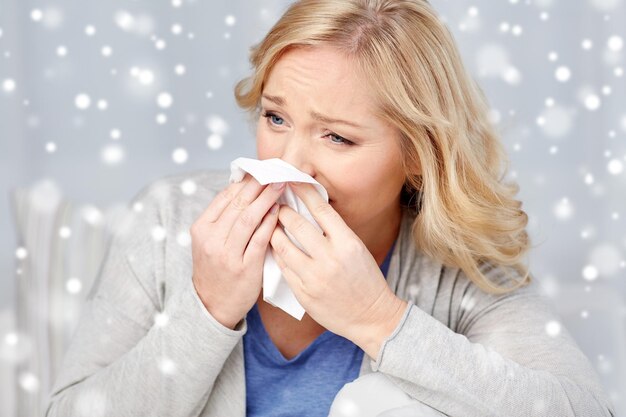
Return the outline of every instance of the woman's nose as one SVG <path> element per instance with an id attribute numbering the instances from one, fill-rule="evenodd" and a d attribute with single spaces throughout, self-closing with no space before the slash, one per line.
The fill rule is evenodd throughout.
<path id="1" fill-rule="evenodd" d="M 283 152 L 280 158 L 284 161 L 290 164 L 299 170 L 315 178 L 315 173 L 313 161 L 313 155 L 311 151 L 305 143 L 306 139 L 302 138 L 291 138 L 286 143 L 284 147 Z"/>

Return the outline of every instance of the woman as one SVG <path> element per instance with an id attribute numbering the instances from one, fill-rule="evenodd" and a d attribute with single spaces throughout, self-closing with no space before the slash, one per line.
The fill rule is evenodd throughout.
<path id="1" fill-rule="evenodd" d="M 253 75 L 236 86 L 237 103 L 257 116 L 257 158 L 281 158 L 315 178 L 329 192 L 329 205 L 309 185 L 262 186 L 252 178 L 228 185 L 228 172 L 209 171 L 193 176 L 198 190 L 191 196 L 180 191 L 181 176 L 159 181 L 137 196 L 127 232 L 115 237 L 89 300 L 51 398 L 48 416 L 87 415 L 150 416 L 326 416 L 333 398 L 343 385 L 374 370 L 383 373 L 408 395 L 446 416 L 610 416 L 614 414 L 591 366 L 566 331 L 545 333 L 546 324 L 557 319 L 538 295 L 521 260 L 528 250 L 527 217 L 514 197 L 518 187 L 503 182 L 503 151 L 488 120 L 486 100 L 464 69 L 451 36 L 426 0 L 304 0 L 294 3 L 252 52 Z M 301 322 L 263 301 L 261 291 L 263 261 L 268 246 L 306 314 Z M 293 187 L 323 230 L 322 234 L 290 208 L 274 204 L 287 186 Z M 289 241 L 279 223 L 303 245 L 306 254 Z M 185 243 L 184 232 L 191 230 L 191 250 Z"/>

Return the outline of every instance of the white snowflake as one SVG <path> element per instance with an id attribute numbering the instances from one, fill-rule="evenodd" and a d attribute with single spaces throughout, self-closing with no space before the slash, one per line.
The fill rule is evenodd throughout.
<path id="1" fill-rule="evenodd" d="M 567 220 L 571 218 L 573 214 L 573 208 L 568 198 L 564 197 L 555 205 L 554 209 L 554 213 L 557 218 L 561 220 Z"/>
<path id="2" fill-rule="evenodd" d="M 588 281 L 594 281 L 598 278 L 599 272 L 598 274 L 598 269 L 593 265 L 588 265 L 583 268 L 582 274 L 584 279 Z"/>
<path id="3" fill-rule="evenodd" d="M 75 105 L 78 109 L 83 110 L 85 110 L 89 108 L 91 104 L 91 101 L 90 96 L 84 93 L 79 93 L 75 98 Z"/>
<path id="4" fill-rule="evenodd" d="M 159 107 L 164 108 L 168 108 L 172 106 L 173 100 L 172 95 L 166 92 L 161 92 L 157 97 L 157 103 Z"/>
<path id="5" fill-rule="evenodd" d="M 177 164 L 184 164 L 188 159 L 188 153 L 186 149 L 182 148 L 178 148 L 173 151 L 172 156 L 172 160 Z"/>
<path id="6" fill-rule="evenodd" d="M 548 335 L 552 337 L 555 337 L 559 335 L 561 331 L 561 323 L 555 320 L 550 320 L 552 321 L 547 322 L 545 326 L 545 330 Z"/>
<path id="7" fill-rule="evenodd" d="M 175 373 L 176 371 L 176 364 L 171 359 L 166 357 L 163 357 L 159 359 L 158 363 L 158 367 L 161 372 L 165 375 L 171 375 Z"/>
<path id="8" fill-rule="evenodd" d="M 34 393 L 38 391 L 40 386 L 39 380 L 36 375 L 31 372 L 22 372 L 19 376 L 19 384 L 21 388 L 28 392 Z"/>
<path id="9" fill-rule="evenodd" d="M 2 87 L 5 92 L 9 93 L 13 92 L 16 88 L 16 82 L 12 79 L 5 79 L 2 84 Z"/>
<path id="10" fill-rule="evenodd" d="M 66 289 L 68 293 L 73 294 L 77 294 L 81 292 L 82 288 L 82 283 L 78 278 L 74 277 L 72 277 L 66 281 Z"/>
<path id="11" fill-rule="evenodd" d="M 104 163 L 108 165 L 115 165 L 120 163 L 124 160 L 125 156 L 124 148 L 120 145 L 116 144 L 111 144 L 104 147 L 101 152 L 101 158 Z"/>

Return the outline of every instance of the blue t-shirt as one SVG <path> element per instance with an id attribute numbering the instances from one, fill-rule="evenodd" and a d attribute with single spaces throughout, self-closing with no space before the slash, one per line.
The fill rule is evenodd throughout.
<path id="1" fill-rule="evenodd" d="M 256 303 L 247 315 L 248 330 L 244 336 L 244 356 L 246 383 L 246 416 L 251 417 L 327 417 L 334 397 L 345 384 L 353 381 L 358 377 L 364 354 L 363 350 L 349 340 L 327 330 L 296 356 L 289 360 L 285 359 L 271 340 L 263 324 Z M 386 277 L 390 259 L 395 245 L 395 240 L 381 267 L 382 274 Z"/>

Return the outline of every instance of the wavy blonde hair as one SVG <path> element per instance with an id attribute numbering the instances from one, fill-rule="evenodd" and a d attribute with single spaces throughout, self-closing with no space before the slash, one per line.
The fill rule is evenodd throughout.
<path id="1" fill-rule="evenodd" d="M 531 282 L 529 270 L 520 260 L 530 248 L 526 226 L 529 218 L 514 197 L 520 189 L 517 184 L 503 181 L 509 162 L 488 116 L 487 101 L 482 91 L 465 70 L 452 35 L 426 0 L 302 0 L 293 3 L 260 43 L 252 48 L 250 58 L 255 73 L 236 84 L 235 96 L 239 106 L 253 113 L 258 112 L 264 83 L 277 60 L 290 48 L 323 45 L 335 47 L 353 60 L 356 70 L 363 74 L 376 95 L 380 116 L 400 131 L 404 170 L 407 174 L 402 201 L 410 206 L 413 197 L 417 197 L 416 207 L 419 212 L 412 226 L 413 238 L 420 250 L 446 265 L 460 268 L 483 291 L 494 294 L 504 294 Z M 522 277 L 514 286 L 491 282 L 485 274 L 492 265 L 511 267 Z M 511 271 L 505 267 L 508 279 Z"/>

